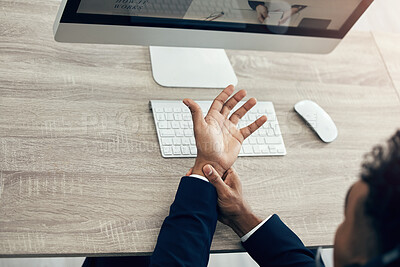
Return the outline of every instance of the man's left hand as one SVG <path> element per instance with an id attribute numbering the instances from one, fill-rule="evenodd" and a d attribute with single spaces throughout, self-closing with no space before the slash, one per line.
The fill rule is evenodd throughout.
<path id="1" fill-rule="evenodd" d="M 237 110 L 228 118 L 229 114 L 239 101 L 241 101 L 246 95 L 246 90 L 239 90 L 235 95 L 228 100 L 234 90 L 233 85 L 230 85 L 221 92 L 214 100 L 207 114 L 204 118 L 201 109 L 197 103 L 190 99 L 184 99 L 183 101 L 186 106 L 188 106 L 192 114 L 197 150 L 197 155 L 196 162 L 191 173 L 195 174 L 204 175 L 202 171 L 203 166 L 210 163 L 221 176 L 233 165 L 240 151 L 241 146 L 244 140 L 260 127 L 267 121 L 267 117 L 264 115 L 259 118 L 248 126 L 238 129 L 237 125 L 239 121 L 256 103 L 256 98 L 251 98 Z"/>

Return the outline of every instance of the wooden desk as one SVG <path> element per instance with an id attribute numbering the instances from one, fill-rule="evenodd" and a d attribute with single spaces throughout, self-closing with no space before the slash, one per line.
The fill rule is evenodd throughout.
<path id="1" fill-rule="evenodd" d="M 32 256 L 149 254 L 153 250 L 161 224 L 174 197 L 180 177 L 192 166 L 194 159 L 165 159 L 161 157 L 153 120 L 148 105 L 149 99 L 180 99 L 187 97 L 203 100 L 217 94 L 220 90 L 206 89 L 168 89 L 159 87 L 152 79 L 147 47 L 55 43 L 52 36 L 52 25 L 60 2 L 39 0 L 33 3 L 4 0 L 0 5 L 0 256 Z M 256 213 L 262 218 L 276 212 L 297 233 L 307 246 L 332 245 L 335 229 L 342 219 L 343 200 L 347 189 L 357 178 L 363 154 L 369 151 L 373 145 L 388 138 L 399 124 L 400 108 L 399 96 L 391 77 L 399 77 L 397 67 L 387 69 L 386 59 L 392 62 L 400 58 L 383 57 L 376 41 L 379 35 L 351 32 L 334 52 L 328 55 L 308 55 L 245 51 L 227 51 L 239 79 L 238 88 L 247 89 L 249 95 L 274 102 L 288 154 L 282 157 L 239 158 L 235 166 L 243 180 L 244 193 Z M 293 104 L 302 99 L 314 99 L 331 114 L 339 129 L 339 138 L 331 144 L 323 144 L 293 111 Z M 212 251 L 236 251 L 243 250 L 234 232 L 219 223 L 212 246 Z M 390 42 L 391 38 L 400 38 L 385 35 L 384 43 Z M 385 49 L 393 49 L 389 44 Z"/>

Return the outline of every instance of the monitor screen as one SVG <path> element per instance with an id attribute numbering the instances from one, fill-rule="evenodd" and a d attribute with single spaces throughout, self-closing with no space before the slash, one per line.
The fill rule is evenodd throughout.
<path id="1" fill-rule="evenodd" d="M 99 0 L 68 0 L 60 22 L 67 23 L 77 23 L 100 24 L 125 25 L 153 27 L 161 27 L 191 29 L 232 31 L 243 32 L 280 34 L 337 38 L 343 38 L 348 31 L 373 0 L 280 0 L 258 1 L 236 0 Z"/>

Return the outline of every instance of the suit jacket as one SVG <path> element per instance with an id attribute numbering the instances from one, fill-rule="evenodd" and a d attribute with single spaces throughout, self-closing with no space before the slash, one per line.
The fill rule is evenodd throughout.
<path id="1" fill-rule="evenodd" d="M 150 266 L 160 266 L 164 267 L 175 266 L 199 266 L 203 267 L 207 266 L 212 238 L 215 231 L 217 220 L 217 194 L 213 185 L 197 178 L 187 177 L 182 177 L 174 202 L 171 206 L 169 215 L 166 218 L 161 228 L 157 242 L 156 247 L 150 260 L 151 262 Z M 281 221 L 277 215 L 273 215 L 268 221 L 249 237 L 247 241 L 242 243 L 244 247 L 255 261 L 261 266 L 278 266 L 315 267 L 314 256 L 312 252 L 306 248 L 297 236 Z"/>
<path id="2" fill-rule="evenodd" d="M 270 219 L 266 222 L 244 242 L 242 244 L 243 246 L 250 255 L 260 266 L 264 266 L 295 267 L 316 267 L 314 255 L 310 250 L 306 248 L 300 239 L 282 222 L 278 216 L 274 214 Z"/>
<path id="3" fill-rule="evenodd" d="M 150 260 L 150 266 L 160 266 L 165 267 L 174 266 L 203 267 L 207 265 L 209 259 L 210 247 L 215 230 L 218 216 L 217 209 L 217 194 L 215 188 L 212 184 L 193 177 L 183 177 L 180 182 L 173 205 L 171 205 L 169 214 L 164 221 L 160 231 L 155 249 Z"/>

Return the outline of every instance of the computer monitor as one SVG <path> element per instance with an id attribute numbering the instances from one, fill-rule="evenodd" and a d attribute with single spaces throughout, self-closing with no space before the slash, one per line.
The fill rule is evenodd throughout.
<path id="1" fill-rule="evenodd" d="M 237 0 L 62 0 L 54 26 L 55 41 L 66 42 L 141 45 L 149 46 L 154 80 L 161 85 L 169 87 L 200 87 L 219 88 L 238 83 L 232 67 L 223 49 L 263 50 L 283 52 L 328 53 L 333 50 L 367 8 L 373 0 L 273 0 L 259 1 Z"/>

